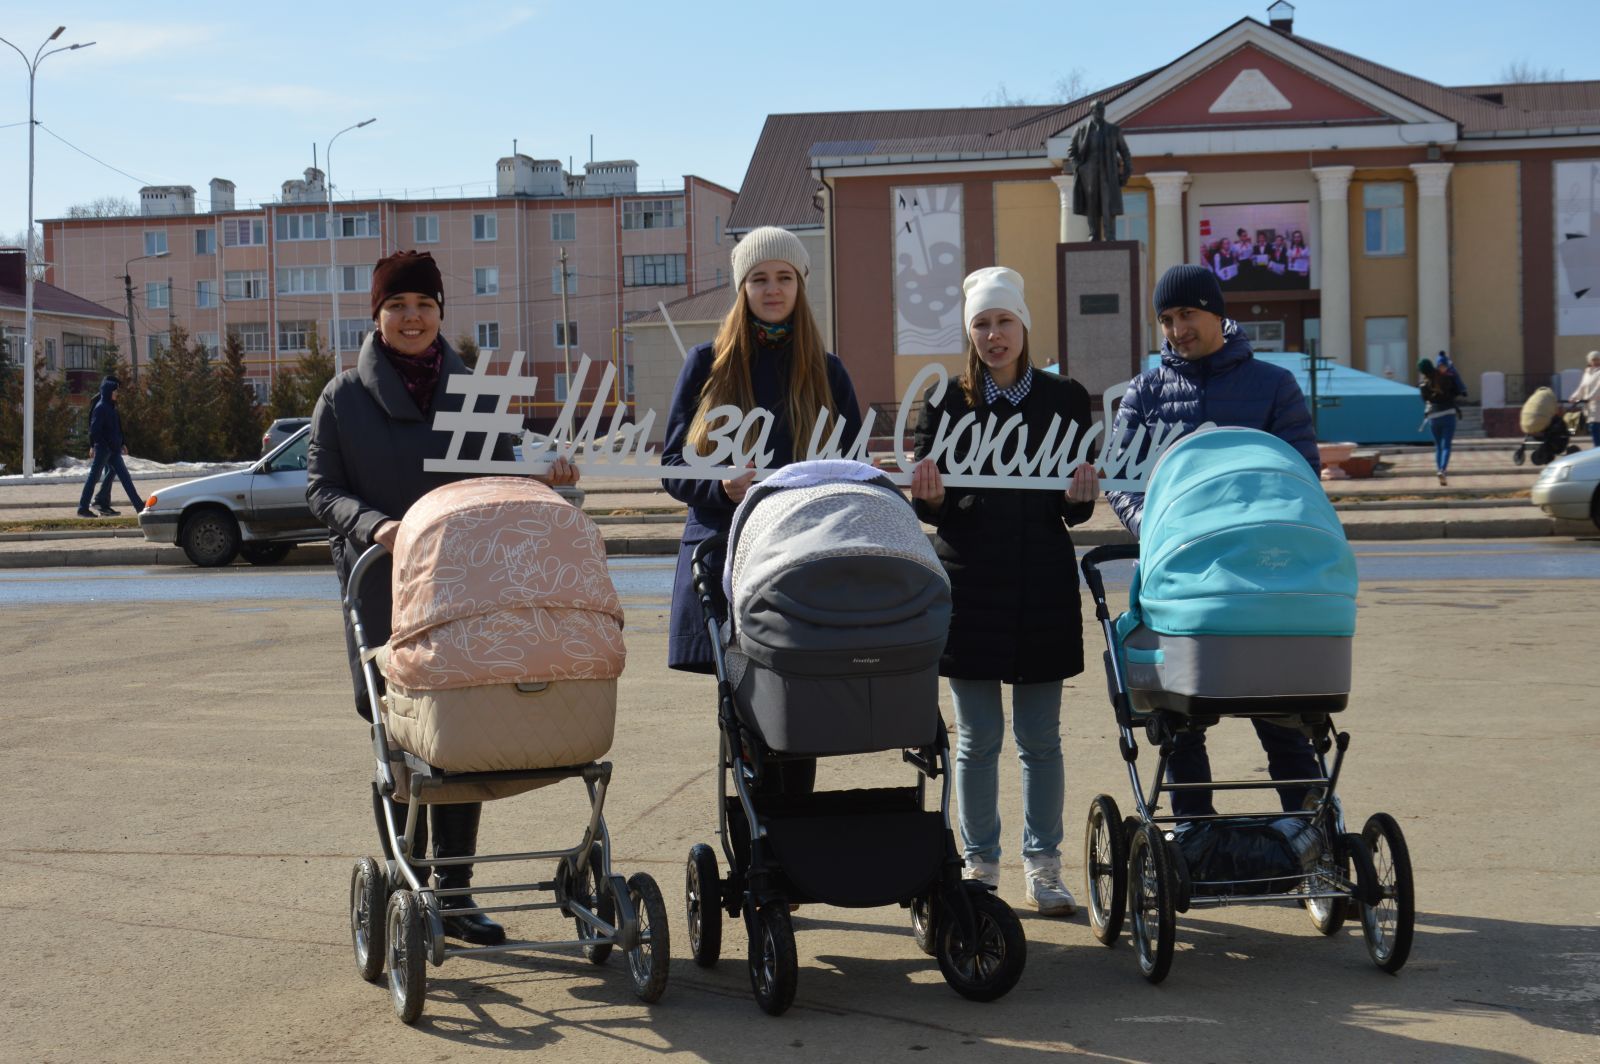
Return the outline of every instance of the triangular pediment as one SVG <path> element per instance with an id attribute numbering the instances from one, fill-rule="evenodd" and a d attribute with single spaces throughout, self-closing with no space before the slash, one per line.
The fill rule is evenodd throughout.
<path id="1" fill-rule="evenodd" d="M 1221 125 L 1351 123 L 1396 121 L 1400 119 L 1346 91 L 1254 46 L 1246 45 L 1212 63 L 1122 119 L 1121 125 L 1128 130 L 1175 129 Z"/>

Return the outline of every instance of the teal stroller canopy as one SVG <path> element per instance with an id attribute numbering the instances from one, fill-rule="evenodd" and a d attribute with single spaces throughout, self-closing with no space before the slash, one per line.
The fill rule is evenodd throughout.
<path id="1" fill-rule="evenodd" d="M 1300 453 L 1273 435 L 1253 429 L 1211 427 L 1182 438 L 1161 456 L 1150 476 L 1143 513 L 1139 562 L 1131 593 L 1132 620 L 1167 635 L 1354 636 L 1358 580 L 1354 559 L 1341 525 L 1320 481 Z"/>

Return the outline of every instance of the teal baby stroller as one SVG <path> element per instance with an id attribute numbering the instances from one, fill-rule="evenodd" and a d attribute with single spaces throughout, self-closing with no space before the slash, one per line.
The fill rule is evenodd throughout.
<path id="1" fill-rule="evenodd" d="M 1150 476 L 1139 546 L 1099 546 L 1081 562 L 1109 648 L 1103 658 L 1137 816 L 1123 818 L 1114 799 L 1100 794 L 1091 804 L 1085 836 L 1086 895 L 1092 929 L 1102 944 L 1115 945 L 1126 913 L 1143 975 L 1156 984 L 1169 972 L 1178 914 L 1194 907 L 1254 903 L 1299 903 L 1323 935 L 1333 935 L 1351 912 L 1359 915 L 1371 959 L 1392 974 L 1407 961 L 1413 934 L 1413 887 L 1407 845 L 1394 817 L 1377 812 L 1359 834 L 1347 831 L 1335 790 L 1350 737 L 1332 724 L 1349 700 L 1357 579 L 1354 558 L 1326 493 L 1303 458 L 1280 439 L 1252 429 L 1212 428 L 1184 437 L 1160 458 Z M 1178 782 L 1169 778 L 1169 763 L 1179 743 L 1226 718 L 1254 718 L 1299 731 L 1310 738 L 1319 772 L 1312 778 Z M 1180 816 L 1159 813 L 1164 793 L 1276 789 L 1306 792 L 1303 808 L 1285 811 Z M 1099 567 L 1136 558 L 1128 611 L 1112 619 Z M 1140 729 L 1159 754 L 1148 794 L 1137 765 Z"/>

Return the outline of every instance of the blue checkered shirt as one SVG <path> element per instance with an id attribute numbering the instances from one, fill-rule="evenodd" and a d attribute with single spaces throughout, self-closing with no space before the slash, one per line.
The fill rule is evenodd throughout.
<path id="1" fill-rule="evenodd" d="M 1002 390 L 996 386 L 986 367 L 983 372 L 983 388 L 985 405 L 992 406 L 1000 398 L 1004 398 L 1014 407 L 1019 408 L 1031 389 L 1033 370 L 1031 365 L 1026 365 L 1021 375 L 1009 388 Z"/>

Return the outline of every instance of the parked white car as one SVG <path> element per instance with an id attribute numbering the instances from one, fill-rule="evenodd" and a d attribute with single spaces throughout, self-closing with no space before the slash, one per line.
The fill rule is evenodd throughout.
<path id="1" fill-rule="evenodd" d="M 253 565 L 278 563 L 297 543 L 327 540 L 328 530 L 311 514 L 306 499 L 309 426 L 305 426 L 248 469 L 218 474 L 162 488 L 149 498 L 138 519 L 147 542 L 177 543 L 194 564 L 205 567 L 228 565 L 240 554 Z"/>
<path id="2" fill-rule="evenodd" d="M 1593 448 L 1553 459 L 1547 464 L 1531 489 L 1531 501 L 1552 517 L 1577 520 L 1590 520 L 1600 529 L 1600 448 Z"/>

